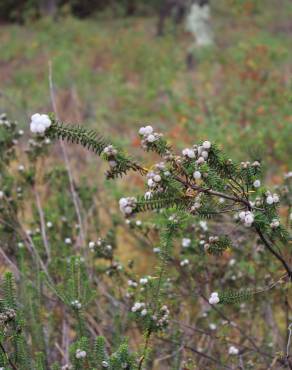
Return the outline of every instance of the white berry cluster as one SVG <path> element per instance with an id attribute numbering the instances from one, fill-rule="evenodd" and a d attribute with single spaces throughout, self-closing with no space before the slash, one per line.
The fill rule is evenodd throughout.
<path id="1" fill-rule="evenodd" d="M 162 192 L 163 191 L 162 182 L 163 177 L 168 177 L 170 174 L 166 167 L 165 162 L 160 162 L 153 165 L 154 169 L 147 174 L 147 184 L 149 188 L 149 189 L 144 195 L 145 200 L 149 200 L 152 198 L 153 194 L 154 191 L 158 192 Z"/>
<path id="2" fill-rule="evenodd" d="M 10 321 L 14 319 L 15 319 L 16 315 L 15 309 L 9 308 L 0 313 L 0 324 L 5 324 Z"/>
<path id="3" fill-rule="evenodd" d="M 162 179 L 159 173 L 158 173 L 151 171 L 147 174 L 147 183 L 148 187 L 152 190 L 153 189 L 158 189 L 156 188 L 160 186 L 159 185 Z"/>
<path id="4" fill-rule="evenodd" d="M 48 138 L 44 138 L 44 140 L 39 140 L 37 141 L 33 139 L 29 139 L 28 142 L 29 147 L 28 148 L 26 151 L 28 153 L 30 153 L 37 150 L 37 149 L 41 149 L 45 146 L 43 145 L 47 145 L 51 144 L 51 140 Z"/>
<path id="5" fill-rule="evenodd" d="M 0 113 L 0 126 L 6 126 L 6 128 L 10 128 L 18 124 L 16 121 L 12 122 L 8 120 L 6 113 L 2 113 L 1 115 Z"/>
<path id="6" fill-rule="evenodd" d="M 76 309 L 79 310 L 82 308 L 82 304 L 77 300 L 73 300 L 72 302 L 71 300 L 71 306 Z"/>
<path id="7" fill-rule="evenodd" d="M 113 261 L 111 265 L 106 272 L 108 274 L 106 275 L 110 275 L 114 272 L 123 270 L 123 266 L 117 261 Z"/>
<path id="8" fill-rule="evenodd" d="M 141 302 L 135 302 L 131 309 L 131 311 L 135 313 L 136 312 L 140 312 L 142 316 L 145 316 L 147 314 L 147 310 L 145 308 L 145 303 Z"/>
<path id="9" fill-rule="evenodd" d="M 189 260 L 187 259 L 185 259 L 180 262 L 180 266 L 184 267 L 185 266 L 189 265 Z"/>
<path id="10" fill-rule="evenodd" d="M 117 149 L 112 146 L 114 145 L 109 145 L 104 148 L 103 153 L 107 159 L 110 166 L 111 167 L 113 168 L 117 166 L 117 161 L 115 159 L 118 153 Z"/>
<path id="11" fill-rule="evenodd" d="M 159 318 L 157 318 L 155 314 L 154 316 L 153 314 L 152 319 L 155 321 L 158 328 L 161 328 L 167 325 L 169 320 L 169 312 L 170 314 L 168 307 L 165 305 L 163 305 L 160 310 L 159 314 Z"/>
<path id="12" fill-rule="evenodd" d="M 130 279 L 129 281 L 128 279 L 128 286 L 135 288 L 138 286 L 138 283 Z"/>
<path id="13" fill-rule="evenodd" d="M 167 170 L 165 162 L 161 161 L 163 162 L 159 162 L 154 165 L 154 169 L 155 167 L 156 171 L 158 171 L 162 173 L 163 173 L 163 175 L 167 177 L 170 176 L 170 171 Z"/>
<path id="14" fill-rule="evenodd" d="M 250 167 L 251 166 L 257 168 L 261 166 L 260 162 L 256 161 L 255 161 L 252 163 L 251 163 L 248 161 L 244 162 L 241 162 L 241 167 L 244 169 L 246 169 Z"/>
<path id="15" fill-rule="evenodd" d="M 143 148 L 147 148 L 149 144 L 151 144 L 158 140 L 162 137 L 162 134 L 154 132 L 152 126 L 148 125 L 149 126 L 141 127 L 139 130 L 139 134 L 142 138 L 142 146 Z"/>
<path id="16" fill-rule="evenodd" d="M 278 228 L 280 226 L 280 222 L 279 220 L 275 218 L 275 220 L 274 218 L 270 224 L 270 227 L 273 229 Z"/>
<path id="17" fill-rule="evenodd" d="M 5 125 L 7 125 L 7 122 L 9 122 L 7 119 L 7 115 L 4 113 L 3 112 L 0 116 L 0 126 Z"/>
<path id="18" fill-rule="evenodd" d="M 217 292 L 213 292 L 213 294 L 212 292 L 209 299 L 209 303 L 212 305 L 218 304 L 220 300 L 219 298 L 219 294 Z"/>
<path id="19" fill-rule="evenodd" d="M 272 205 L 277 203 L 281 200 L 280 199 L 277 193 L 272 194 L 272 193 L 268 191 L 265 195 L 266 195 L 266 202 L 268 205 Z"/>
<path id="20" fill-rule="evenodd" d="M 157 329 L 161 329 L 167 326 L 169 321 L 169 311 L 167 306 L 163 305 L 157 313 L 152 315 L 153 316 L 149 316 L 155 325 Z M 145 303 L 141 302 L 136 302 L 131 309 L 131 311 L 135 313 L 139 313 L 141 317 L 145 317 L 148 313 Z"/>
<path id="21" fill-rule="evenodd" d="M 211 244 L 214 244 L 218 242 L 219 241 L 219 237 L 217 236 L 211 236 L 209 237 L 207 242 L 204 241 L 204 245 L 202 242 L 203 245 L 205 250 L 208 250 L 209 249 Z"/>
<path id="22" fill-rule="evenodd" d="M 194 203 L 192 205 L 190 209 L 190 212 L 194 213 L 197 212 L 198 209 L 201 208 L 201 199 L 202 193 L 199 193 L 194 199 Z"/>
<path id="23" fill-rule="evenodd" d="M 237 355 L 239 353 L 239 349 L 234 346 L 230 346 L 228 351 L 229 355 Z"/>
<path id="24" fill-rule="evenodd" d="M 250 211 L 243 211 L 238 214 L 238 215 L 241 222 L 243 222 L 246 227 L 251 227 L 254 221 L 254 214 Z"/>
<path id="25" fill-rule="evenodd" d="M 191 159 L 195 158 L 195 153 L 194 149 L 188 148 L 186 148 L 182 150 L 182 155 Z"/>
<path id="26" fill-rule="evenodd" d="M 79 349 L 77 349 L 75 355 L 75 356 L 77 359 L 81 359 L 85 358 L 87 354 L 86 351 Z"/>
<path id="27" fill-rule="evenodd" d="M 119 201 L 119 206 L 121 211 L 124 215 L 128 215 L 132 214 L 132 213 L 136 207 L 137 201 L 138 200 L 134 197 L 128 197 L 126 198 L 121 198 Z"/>
<path id="28" fill-rule="evenodd" d="M 50 127 L 52 122 L 48 115 L 36 113 L 31 116 L 31 120 L 30 127 L 31 132 L 35 133 L 42 134 L 44 133 L 46 129 Z"/>
<path id="29" fill-rule="evenodd" d="M 150 278 L 145 277 L 143 279 L 142 277 L 139 281 L 140 284 L 142 285 L 146 285 L 148 283 L 149 279 Z"/>
<path id="30" fill-rule="evenodd" d="M 100 238 L 99 238 L 95 241 L 90 241 L 88 244 L 89 249 L 90 249 L 93 253 L 96 247 L 101 247 L 103 243 L 103 240 Z M 107 250 L 111 250 L 113 248 L 110 245 L 105 247 Z"/>
<path id="31" fill-rule="evenodd" d="M 195 145 L 191 148 L 186 148 L 182 150 L 182 154 L 185 158 L 190 159 L 196 159 L 196 164 L 199 165 L 203 164 L 208 158 L 211 145 L 210 141 L 204 141 L 202 145 Z M 196 177 L 194 176 L 200 176 L 199 171 L 195 171 L 193 175 L 195 179 Z"/>
<path id="32" fill-rule="evenodd" d="M 103 153 L 107 155 L 109 157 L 114 157 L 116 156 L 118 152 L 117 149 L 114 148 L 113 145 L 109 145 L 107 146 L 103 149 Z"/>

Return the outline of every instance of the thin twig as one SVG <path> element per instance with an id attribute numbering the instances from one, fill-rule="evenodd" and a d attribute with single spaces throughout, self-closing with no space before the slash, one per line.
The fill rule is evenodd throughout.
<path id="1" fill-rule="evenodd" d="M 260 229 L 261 228 L 255 227 L 255 229 L 260 238 L 269 251 L 281 262 L 287 272 L 288 276 L 289 276 L 289 280 L 292 280 L 292 271 L 291 269 L 284 259 L 278 252 L 274 250 L 272 246 L 268 240 L 264 235 Z"/>
<path id="2" fill-rule="evenodd" d="M 288 360 L 289 356 L 289 350 L 291 341 L 292 331 L 292 323 L 290 323 L 288 327 L 289 334 L 288 337 L 286 351 L 286 357 Z"/>
<path id="3" fill-rule="evenodd" d="M 10 365 L 14 370 L 18 370 L 18 369 L 14 363 L 12 361 L 6 351 L 2 343 L 0 341 L 0 347 L 6 358 Z"/>
<path id="4" fill-rule="evenodd" d="M 18 268 L 11 260 L 4 251 L 2 247 L 0 247 L 0 253 L 5 261 L 10 265 L 13 270 L 14 275 L 17 280 L 20 278 L 20 274 L 21 274 Z"/>
<path id="5" fill-rule="evenodd" d="M 190 188 L 199 192 L 200 193 L 204 193 L 209 195 L 231 200 L 237 203 L 241 203 L 245 205 L 251 211 L 251 207 L 249 201 L 245 199 L 238 197 L 231 196 L 227 194 L 212 190 L 208 188 L 203 188 L 197 185 L 190 184 L 187 182 L 178 177 L 174 178 L 186 187 Z M 292 280 L 292 270 L 282 256 L 276 251 L 275 251 L 273 247 L 269 241 L 264 235 L 260 229 L 259 227 L 255 227 L 255 229 L 260 238 L 268 250 L 280 261 L 287 272 L 290 280 Z"/>
<path id="6" fill-rule="evenodd" d="M 40 219 L 41 232 L 44 245 L 47 255 L 48 261 L 47 259 L 47 263 L 50 263 L 51 257 L 51 252 L 49 243 L 47 237 L 46 232 L 46 228 L 44 214 L 41 204 L 40 198 L 37 190 L 34 188 L 35 197 L 36 199 L 36 203 Z"/>

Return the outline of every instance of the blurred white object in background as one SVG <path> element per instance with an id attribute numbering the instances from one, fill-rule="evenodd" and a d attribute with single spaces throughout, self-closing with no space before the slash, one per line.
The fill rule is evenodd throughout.
<path id="1" fill-rule="evenodd" d="M 201 6 L 197 3 L 193 3 L 190 8 L 189 13 L 186 18 L 186 30 L 192 34 L 195 38 L 196 42 L 198 46 L 207 46 L 213 44 L 213 34 L 210 25 L 210 8 L 208 4 L 205 4 Z"/>

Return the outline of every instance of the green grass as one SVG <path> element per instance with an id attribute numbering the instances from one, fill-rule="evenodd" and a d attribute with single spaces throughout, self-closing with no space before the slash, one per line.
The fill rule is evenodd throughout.
<path id="1" fill-rule="evenodd" d="M 195 51 L 195 69 L 188 72 L 185 63 L 186 53 L 192 42 L 191 38 L 179 28 L 175 32 L 169 24 L 165 38 L 155 38 L 155 19 L 148 18 L 79 20 L 69 17 L 62 19 L 55 23 L 48 19 L 24 26 L 1 26 L 0 40 L 1 44 L 0 69 L 1 88 L 0 109 L 8 112 L 24 126 L 31 112 L 51 110 L 48 83 L 48 61 L 52 60 L 54 77 L 61 116 L 68 121 L 81 121 L 95 128 L 116 136 L 125 144 L 133 145 L 137 128 L 144 123 L 150 123 L 162 130 L 181 146 L 206 138 L 221 144 L 239 160 L 246 160 L 248 156 L 261 158 L 273 163 L 277 175 L 291 164 L 291 136 L 292 132 L 291 87 L 289 80 L 289 66 L 292 60 L 290 33 L 281 31 L 281 25 L 286 25 L 291 5 L 285 0 L 280 10 L 272 0 L 267 1 L 260 11 L 250 16 L 235 13 L 232 9 L 228 9 L 221 0 L 213 11 L 216 46 L 211 49 Z"/>

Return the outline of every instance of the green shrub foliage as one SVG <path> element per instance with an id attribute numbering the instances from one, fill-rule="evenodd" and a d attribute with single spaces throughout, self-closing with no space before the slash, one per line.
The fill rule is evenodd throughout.
<path id="1" fill-rule="evenodd" d="M 33 115 L 31 129 L 36 135 L 20 146 L 20 139 L 24 133 L 3 114 L 0 120 L 0 228 L 1 256 L 4 262 L 0 307 L 0 366 L 4 369 L 81 369 L 160 369 L 233 368 L 244 361 L 246 368 L 268 368 L 272 362 L 279 368 L 290 368 L 288 325 L 281 329 L 282 342 L 268 336 L 265 321 L 262 332 L 242 324 L 241 315 L 248 323 L 269 314 L 286 315 L 289 325 L 289 292 L 292 275 L 290 235 L 291 213 L 291 173 L 286 174 L 282 185 L 271 191 L 265 186 L 261 162 L 255 158 L 249 162 L 236 163 L 223 152 L 220 146 L 206 139 L 178 153 L 160 132 L 155 132 L 151 126 L 140 127 L 139 133 L 142 147 L 147 154 L 147 166 L 132 157 L 116 144 L 86 128 L 62 123 L 52 115 Z M 107 198 L 98 181 L 81 176 L 77 184 L 73 181 L 69 166 L 51 164 L 53 156 L 52 142 L 57 139 L 82 146 L 100 157 L 109 166 L 106 174 L 107 182 L 115 183 L 117 178 L 128 176 L 142 177 L 145 181 L 145 191 L 140 195 L 133 189 L 119 199 L 119 212 Z M 149 259 L 147 274 L 141 275 L 135 256 L 126 262 L 122 257 L 125 246 L 130 243 Z M 120 180 L 114 192 L 121 195 Z M 279 303 L 275 309 L 271 304 L 276 298 Z"/>

